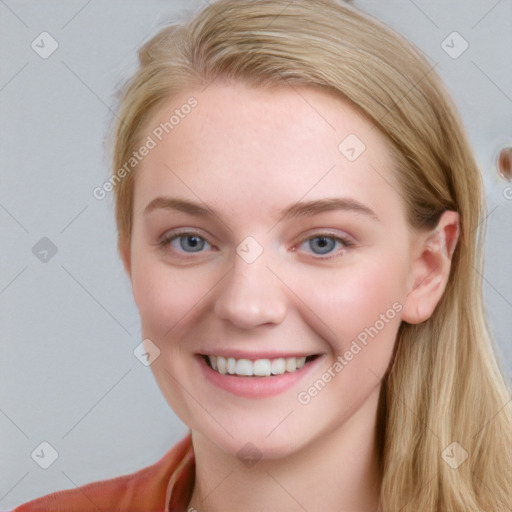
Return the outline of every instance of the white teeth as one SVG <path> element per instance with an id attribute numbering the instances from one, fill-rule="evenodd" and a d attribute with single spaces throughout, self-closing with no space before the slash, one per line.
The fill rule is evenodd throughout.
<path id="1" fill-rule="evenodd" d="M 296 358 L 287 358 L 286 361 L 286 371 L 288 372 L 292 372 L 296 370 Z"/>
<path id="2" fill-rule="evenodd" d="M 216 357 L 217 371 L 223 375 L 227 374 L 226 365 L 226 359 L 223 357 L 220 356 Z M 211 364 L 211 357 L 215 357 L 216 356 L 211 356 L 209 358 Z"/>
<path id="3" fill-rule="evenodd" d="M 235 374 L 240 375 L 249 376 L 253 374 L 252 362 L 250 360 L 246 359 L 241 359 L 236 361 Z"/>
<path id="4" fill-rule="evenodd" d="M 271 361 L 268 359 L 259 359 L 253 362 L 253 375 L 258 376 L 270 376 L 271 374 Z"/>
<path id="5" fill-rule="evenodd" d="M 223 375 L 229 374 L 243 376 L 261 376 L 280 375 L 286 372 L 293 372 L 303 367 L 306 361 L 306 357 L 296 357 L 269 359 L 260 359 L 253 361 L 246 359 L 236 359 L 232 357 L 226 358 L 222 356 L 208 356 L 209 361 L 212 369 Z"/>
<path id="6" fill-rule="evenodd" d="M 306 357 L 298 357 L 300 358 L 295 358 L 297 359 L 296 364 L 296 368 L 299 369 L 303 367 L 305 365 Z"/>
<path id="7" fill-rule="evenodd" d="M 284 358 L 280 358 L 272 360 L 271 365 L 271 371 L 273 375 L 279 375 L 285 373 L 286 369 L 286 363 Z"/>
<path id="8" fill-rule="evenodd" d="M 227 372 L 230 374 L 235 374 L 236 368 L 236 361 L 234 358 L 230 357 L 229 357 L 226 362 L 226 364 Z"/>

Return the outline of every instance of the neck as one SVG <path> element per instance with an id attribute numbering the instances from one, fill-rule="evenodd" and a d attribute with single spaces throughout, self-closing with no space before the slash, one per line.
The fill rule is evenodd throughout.
<path id="1" fill-rule="evenodd" d="M 300 450 L 285 458 L 269 460 L 262 459 L 250 468 L 245 467 L 239 459 L 221 450 L 199 432 L 193 430 L 192 437 L 196 461 L 196 479 L 189 510 L 201 512 L 216 512 L 278 510 L 282 512 L 305 510 L 312 512 L 331 510 L 342 512 L 376 512 L 378 508 L 381 476 L 379 471 L 377 442 L 379 393 L 380 388 L 376 388 L 357 412 L 341 426 L 320 435 L 313 441 Z"/>

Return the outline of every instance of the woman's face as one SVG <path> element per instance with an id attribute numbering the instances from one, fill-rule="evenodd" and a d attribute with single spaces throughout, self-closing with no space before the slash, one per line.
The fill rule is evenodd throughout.
<path id="1" fill-rule="evenodd" d="M 381 378 L 390 364 L 402 310 L 411 287 L 412 232 L 407 227 L 403 201 L 393 175 L 393 166 L 386 141 L 379 131 L 341 99 L 313 87 L 252 88 L 240 84 L 214 85 L 177 96 L 151 120 L 144 135 L 148 149 L 137 170 L 131 248 L 125 259 L 142 323 L 142 333 L 150 353 L 158 356 L 150 366 L 166 399 L 182 420 L 224 450 L 235 454 L 249 441 L 267 457 L 285 456 L 349 425 L 373 422 Z"/>

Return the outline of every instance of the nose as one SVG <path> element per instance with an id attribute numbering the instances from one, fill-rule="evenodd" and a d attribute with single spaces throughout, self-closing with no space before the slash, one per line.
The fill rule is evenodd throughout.
<path id="1" fill-rule="evenodd" d="M 233 266 L 224 279 L 218 289 L 214 307 L 216 317 L 242 328 L 246 329 L 268 324 L 280 324 L 285 319 L 287 312 L 287 302 L 286 295 L 283 289 L 283 285 L 267 267 L 263 257 L 249 264 L 236 254 Z"/>

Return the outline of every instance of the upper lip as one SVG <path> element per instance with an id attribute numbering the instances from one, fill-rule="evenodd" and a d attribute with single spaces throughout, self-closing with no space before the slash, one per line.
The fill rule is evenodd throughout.
<path id="1" fill-rule="evenodd" d="M 208 350 L 208 351 L 199 353 L 199 355 L 206 356 L 221 356 L 227 358 L 255 360 L 262 359 L 270 359 L 298 357 L 306 357 L 320 354 L 318 352 L 296 351 L 270 352 L 266 351 L 250 352 L 231 349 L 227 350 L 219 349 L 217 350 Z"/>

